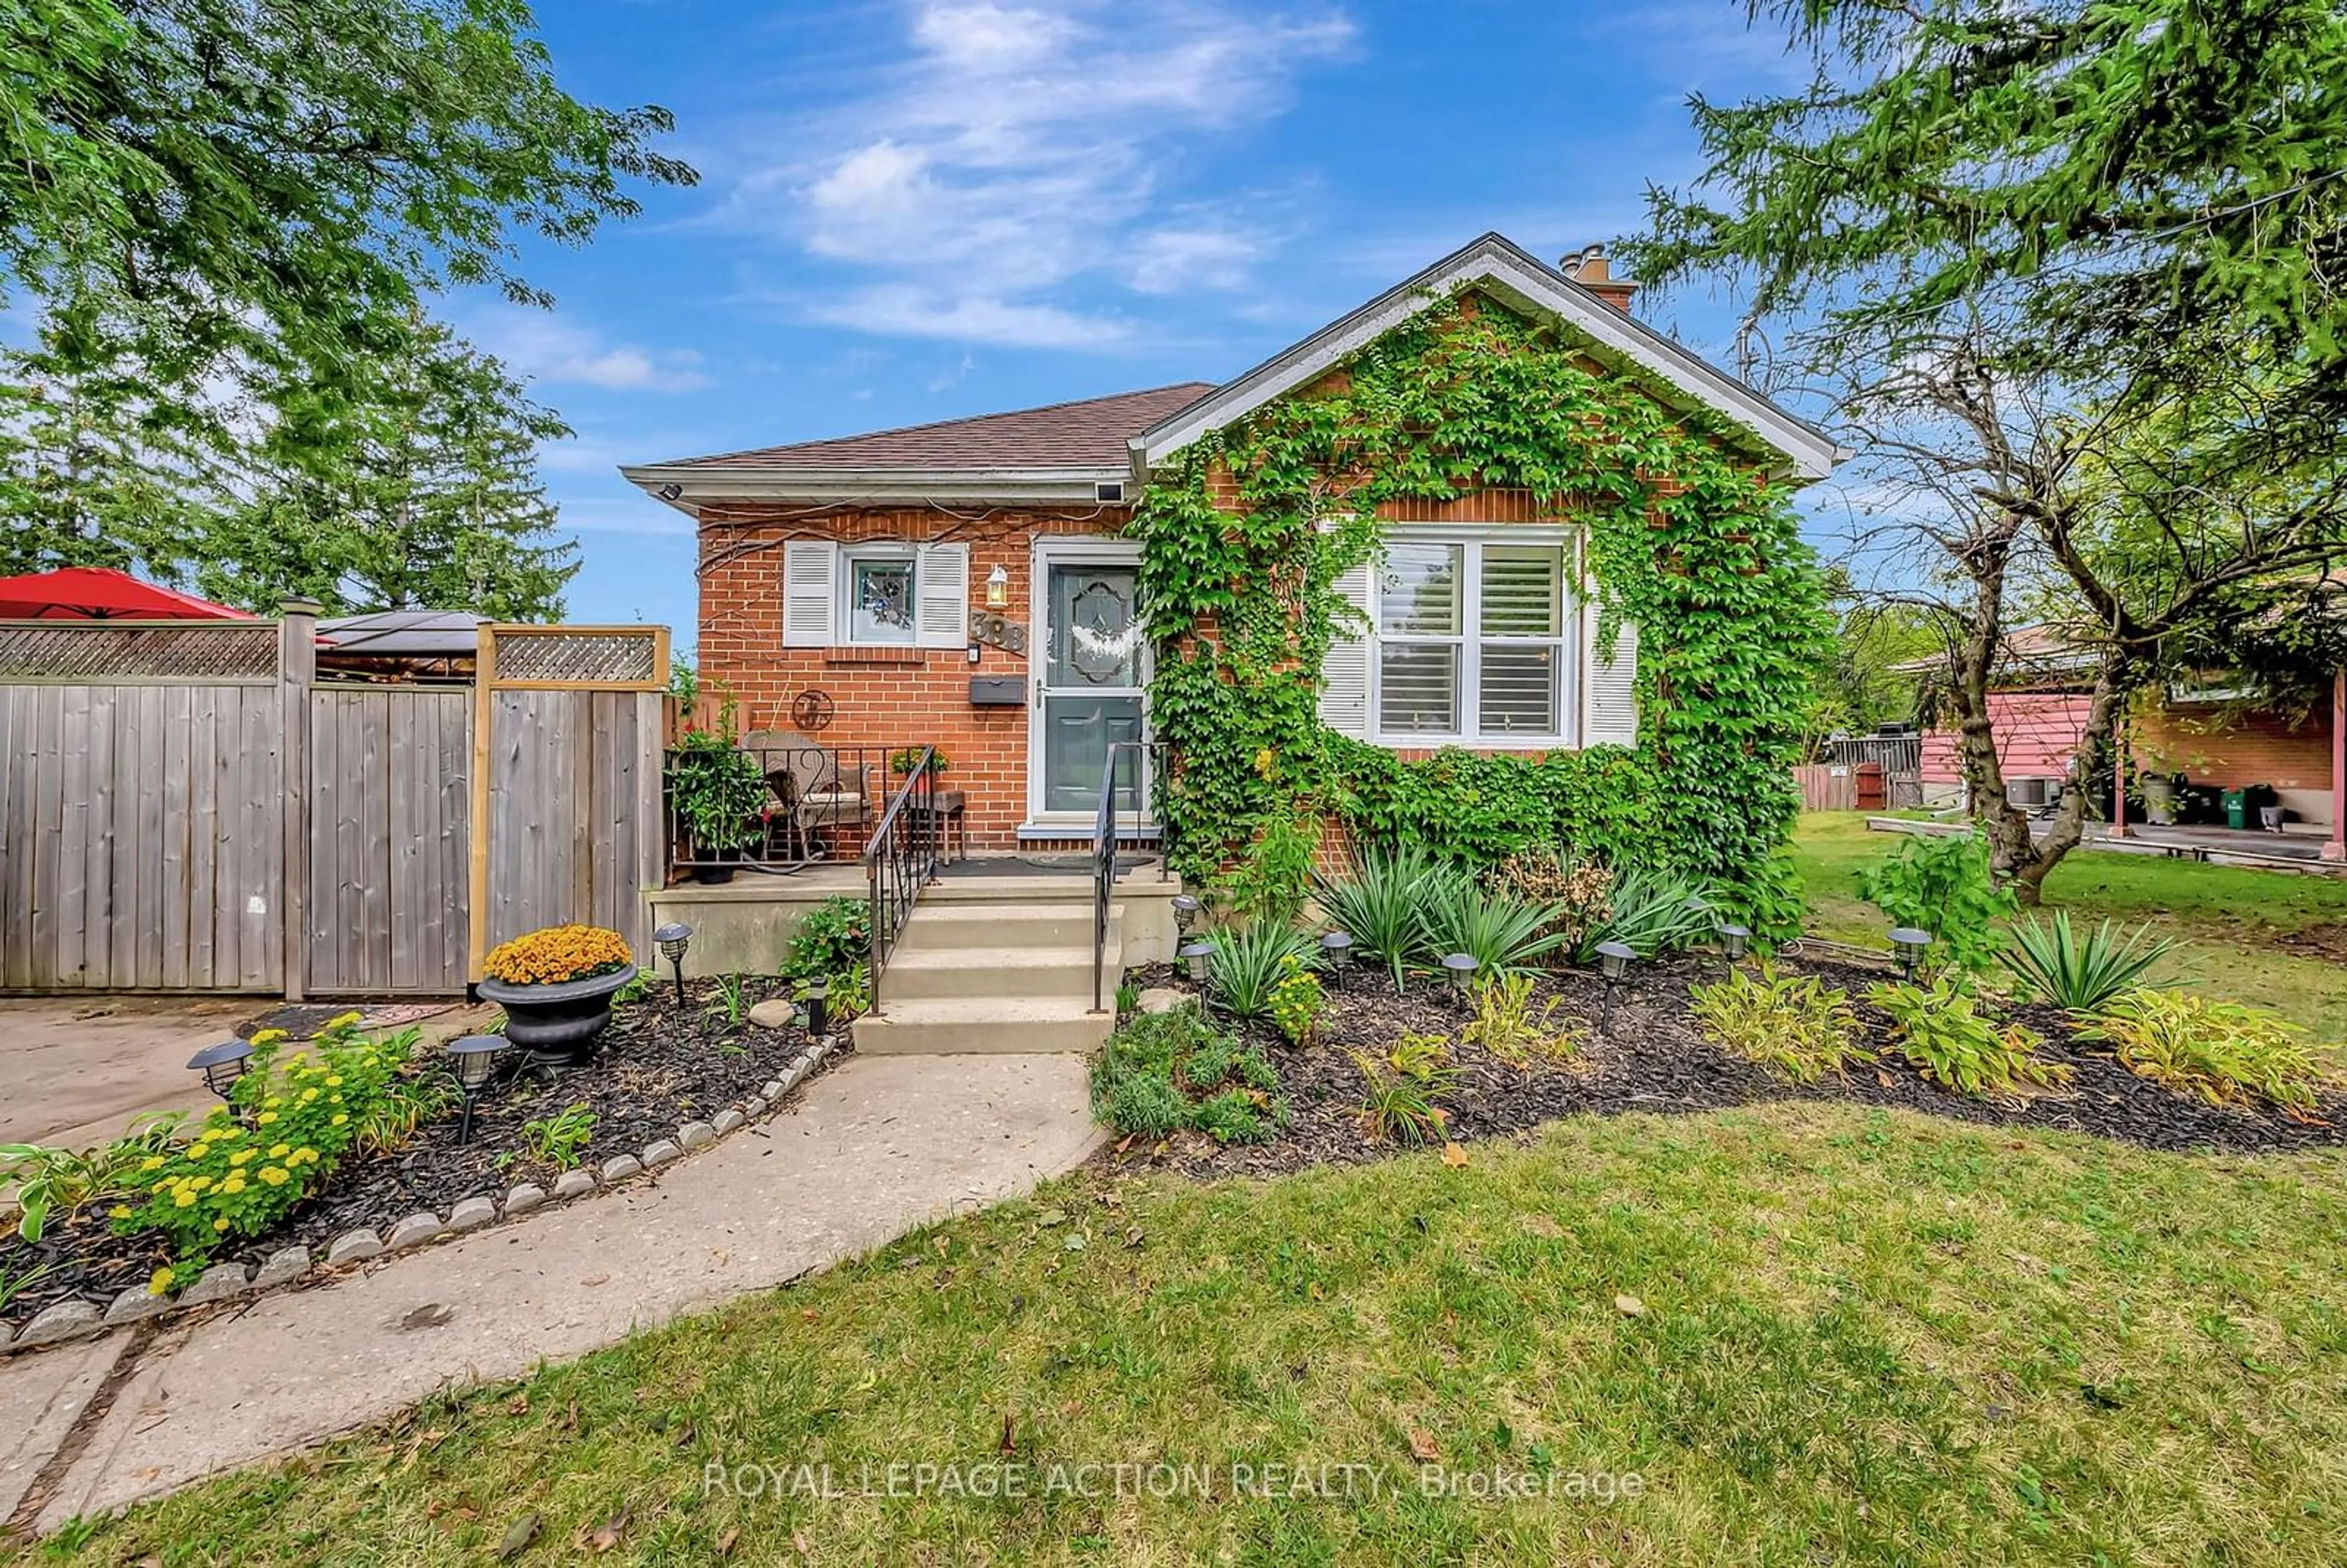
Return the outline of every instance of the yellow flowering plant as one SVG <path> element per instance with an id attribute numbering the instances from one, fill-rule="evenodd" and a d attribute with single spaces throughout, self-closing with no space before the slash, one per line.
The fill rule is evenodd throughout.
<path id="1" fill-rule="evenodd" d="M 628 941 L 616 932 L 581 923 L 541 928 L 501 944 L 491 950 L 486 961 L 486 973 L 494 979 L 514 985 L 551 985 L 616 973 L 634 961 Z"/>
<path id="2" fill-rule="evenodd" d="M 413 1128 L 416 1116 L 385 1116 L 386 1109 L 408 1109 L 440 1091 L 406 1072 L 421 1033 L 414 1027 L 380 1039 L 364 1037 L 355 1012 L 333 1019 L 309 1049 L 279 1060 L 286 1037 L 282 1030 L 263 1030 L 252 1037 L 254 1051 L 225 1105 L 208 1115 L 187 1141 L 140 1159 L 131 1175 L 132 1194 L 113 1214 L 117 1232 L 162 1231 L 175 1244 L 176 1261 L 149 1285 L 159 1292 L 193 1276 L 224 1241 L 265 1233 L 317 1188 L 346 1154 L 366 1147 L 368 1130 L 390 1122 Z"/>

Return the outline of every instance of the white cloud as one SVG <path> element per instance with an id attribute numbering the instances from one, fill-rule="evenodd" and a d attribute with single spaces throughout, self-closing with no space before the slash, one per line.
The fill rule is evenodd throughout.
<path id="1" fill-rule="evenodd" d="M 634 344 L 609 343 L 595 332 L 545 313 L 513 312 L 477 324 L 472 335 L 485 348 L 526 377 L 548 384 L 583 384 L 613 391 L 685 392 L 709 384 L 709 378 L 696 369 L 702 355 L 692 350 L 652 351 Z"/>
<path id="2" fill-rule="evenodd" d="M 1134 324 L 1094 302 L 1104 287 L 1144 294 L 1243 287 L 1269 243 L 1237 201 L 1217 210 L 1174 206 L 1168 196 L 1187 161 L 1213 139 L 1280 112 L 1303 69 L 1348 50 L 1355 28 L 1343 14 L 1269 15 L 1214 0 L 1039 1 L 931 0 L 908 10 L 901 45 L 877 70 L 851 80 L 851 101 L 788 121 L 777 140 L 805 150 L 792 160 L 750 169 L 735 181 L 718 216 L 724 224 L 763 231 L 863 275 L 832 296 L 801 306 L 816 319 L 881 333 L 1051 348 L 1109 346 L 1130 340 Z"/>

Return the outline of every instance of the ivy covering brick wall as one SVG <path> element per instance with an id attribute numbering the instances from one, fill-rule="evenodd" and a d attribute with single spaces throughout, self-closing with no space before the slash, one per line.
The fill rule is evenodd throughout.
<path id="1" fill-rule="evenodd" d="M 1560 841 L 1618 862 L 1661 863 L 1721 881 L 1758 929 L 1784 928 L 1799 909 L 1783 849 L 1798 804 L 1789 769 L 1830 629 L 1813 555 L 1800 541 L 1785 486 L 1760 471 L 1765 456 L 1749 432 L 1706 411 L 1674 409 L 1634 374 L 1600 368 L 1566 333 L 1470 293 L 1433 303 L 1308 388 L 1260 406 L 1162 466 L 1137 506 L 1131 531 L 1143 542 L 1142 599 L 1158 650 L 1151 720 L 1180 756 L 1162 804 L 1175 864 L 1190 876 L 1216 875 L 1275 825 L 1333 816 L 1355 841 L 1409 836 L 1478 860 Z M 1534 515 L 1580 527 L 1602 611 L 1597 641 L 1609 648 L 1624 623 L 1638 630 L 1638 744 L 1545 753 L 1403 755 L 1327 730 L 1317 714 L 1317 676 L 1333 639 L 1357 614 L 1336 585 L 1378 554 L 1382 512 L 1450 506 L 1480 491 L 1522 491 Z"/>

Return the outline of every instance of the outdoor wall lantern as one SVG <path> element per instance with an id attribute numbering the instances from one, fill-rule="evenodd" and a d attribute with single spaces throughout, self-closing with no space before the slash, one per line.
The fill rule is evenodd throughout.
<path id="1" fill-rule="evenodd" d="M 1454 989 L 1464 995 L 1480 963 L 1471 954 L 1454 953 L 1443 957 L 1440 962 Z"/>
<path id="2" fill-rule="evenodd" d="M 681 1008 L 686 1000 L 682 965 L 694 928 L 687 923 L 674 922 L 661 926 L 654 933 L 654 940 L 661 955 L 672 963 L 678 1002 Z"/>
<path id="3" fill-rule="evenodd" d="M 1718 927 L 1718 935 L 1727 960 L 1731 966 L 1741 961 L 1747 953 L 1751 935 L 1748 928 L 1741 925 L 1730 923 Z"/>
<path id="4" fill-rule="evenodd" d="M 1201 909 L 1200 900 L 1194 896 L 1184 894 L 1174 896 L 1171 902 L 1178 934 L 1186 937 L 1195 923 Z"/>
<path id="5" fill-rule="evenodd" d="M 494 1074 L 498 1054 L 507 1048 L 508 1040 L 497 1035 L 471 1035 L 450 1041 L 444 1049 L 452 1064 L 464 1102 L 457 1137 L 459 1144 L 470 1143 L 476 1102 Z"/>
<path id="6" fill-rule="evenodd" d="M 1911 980 L 1915 977 L 1922 964 L 1925 951 L 1934 939 L 1930 933 L 1914 927 L 1895 927 L 1888 934 L 1901 973 Z"/>
<path id="7" fill-rule="evenodd" d="M 1616 939 L 1598 944 L 1596 948 L 1604 982 L 1601 1018 L 1601 1032 L 1610 1033 L 1612 1014 L 1617 988 L 1636 958 L 1635 950 Z"/>
<path id="8" fill-rule="evenodd" d="M 1332 970 L 1341 966 L 1353 945 L 1353 939 L 1348 933 L 1340 929 L 1332 929 L 1323 935 L 1320 940 L 1324 961 Z"/>
<path id="9" fill-rule="evenodd" d="M 1186 963 L 1189 976 L 1193 980 L 1203 984 L 1207 978 L 1208 959 L 1214 949 L 1210 943 L 1197 940 L 1180 947 L 1178 954 Z"/>
<path id="10" fill-rule="evenodd" d="M 828 1016 L 828 980 L 817 980 L 806 986 L 803 999 L 807 1028 L 810 1035 L 819 1037 L 827 1032 Z"/>
<path id="11" fill-rule="evenodd" d="M 1005 568 L 998 563 L 989 571 L 986 579 L 986 605 L 991 609 L 1006 608 L 1009 601 L 1009 576 Z"/>
<path id="12" fill-rule="evenodd" d="M 189 1068 L 200 1073 L 206 1088 L 225 1102 L 229 1102 L 233 1084 L 247 1071 L 254 1047 L 243 1039 L 231 1039 L 202 1049 L 188 1063 Z"/>

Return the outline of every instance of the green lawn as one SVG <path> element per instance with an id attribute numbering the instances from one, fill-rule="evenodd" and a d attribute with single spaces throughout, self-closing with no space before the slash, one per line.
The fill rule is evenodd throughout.
<path id="1" fill-rule="evenodd" d="M 2187 948 L 2157 977 L 2164 980 L 2188 979 L 2216 994 L 2277 1009 L 2333 1045 L 2347 1043 L 2347 968 L 2333 960 L 2289 953 L 2272 945 L 2276 938 L 2319 923 L 2347 922 L 2347 879 L 2304 876 L 2150 856 L 2080 850 L 2065 857 L 2047 879 L 2045 908 L 2068 908 L 2075 919 L 2156 920 L 2164 933 L 2184 939 Z M 1903 835 L 1868 832 L 1858 814 L 1823 813 L 1804 815 L 1797 833 L 1795 852 L 1810 900 L 1812 930 L 1826 938 L 1881 944 L 1886 923 L 1881 914 L 1855 896 L 1855 871 L 1897 851 Z"/>
<path id="2" fill-rule="evenodd" d="M 407 1425 L 148 1505 L 68 1553 L 104 1563 L 420 1564 L 487 1561 L 513 1519 L 541 1516 L 526 1563 L 573 1561 L 579 1533 L 623 1518 L 606 1562 L 745 1563 L 2306 1563 L 2347 1561 L 2346 1160 L 2335 1154 L 2221 1161 L 2161 1157 L 2064 1135 L 2018 1135 L 1846 1107 L 1806 1104 L 1689 1119 L 1574 1119 L 1521 1146 L 1476 1146 L 1463 1170 L 1427 1154 L 1259 1184 L 1081 1180 L 905 1239 L 866 1260 L 539 1376 L 429 1406 Z M 1006 1424 L 1027 1497 L 863 1496 L 858 1465 L 936 1464 L 966 1482 L 999 1474 Z M 707 1488 L 709 1468 L 829 1464 L 835 1497 L 742 1498 Z M 1458 1476 L 1503 1473 L 1553 1495 L 1501 1501 L 1423 1496 L 1412 1443 Z M 1073 1496 L 1087 1482 L 1113 1493 L 1114 1473 L 1051 1466 L 1193 1466 L 1214 1495 Z M 1234 1496 L 1234 1466 L 1308 1466 L 1337 1496 Z M 1573 1494 L 1613 1485 L 1611 1504 Z"/>

